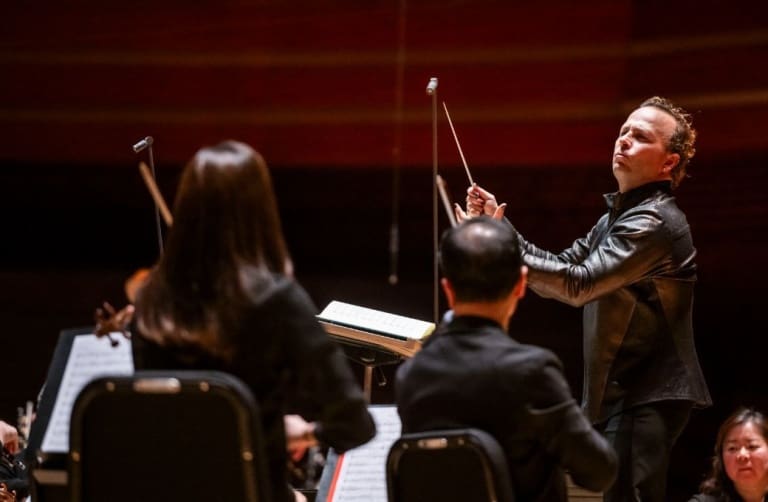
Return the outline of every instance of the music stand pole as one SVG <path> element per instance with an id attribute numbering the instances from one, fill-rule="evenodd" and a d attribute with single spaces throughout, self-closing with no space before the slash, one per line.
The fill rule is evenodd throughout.
<path id="1" fill-rule="evenodd" d="M 364 377 L 363 390 L 365 398 L 367 403 L 371 404 L 372 380 L 373 372 L 374 368 L 375 356 L 370 358 L 361 358 L 361 360 L 364 364 Z"/>
<path id="2" fill-rule="evenodd" d="M 381 367 L 388 365 L 397 364 L 403 360 L 402 356 L 389 352 L 383 352 L 368 348 L 351 345 L 343 344 L 346 356 L 353 361 L 362 365 L 364 369 L 363 390 L 366 401 L 370 404 L 371 400 L 374 373 L 378 368 L 380 372 L 377 385 L 382 386 L 388 383 Z"/>

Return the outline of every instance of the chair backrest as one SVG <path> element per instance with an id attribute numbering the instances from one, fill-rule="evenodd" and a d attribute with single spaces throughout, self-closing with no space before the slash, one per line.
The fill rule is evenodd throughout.
<path id="1" fill-rule="evenodd" d="M 443 430 L 404 434 L 390 447 L 386 467 L 388 502 L 426 502 L 431 501 L 452 502 L 513 502 L 514 498 L 504 453 L 498 442 L 489 434 L 479 429 L 465 428 L 466 429 Z"/>
<path id="2" fill-rule="evenodd" d="M 68 467 L 71 502 L 198 501 L 229 501 L 266 502 L 268 476 L 264 459 L 264 441 L 258 409 L 250 390 L 234 376 L 214 371 L 140 371 L 131 376 L 102 377 L 89 383 L 79 394 L 74 404 L 70 427 L 70 451 Z"/>

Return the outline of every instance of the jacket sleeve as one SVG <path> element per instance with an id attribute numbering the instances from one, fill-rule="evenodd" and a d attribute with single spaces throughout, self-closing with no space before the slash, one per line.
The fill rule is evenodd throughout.
<path id="1" fill-rule="evenodd" d="M 554 254 L 549 251 L 541 249 L 534 244 L 528 241 L 517 231 L 517 236 L 520 243 L 523 256 L 528 259 L 537 258 L 543 261 L 552 261 L 565 264 L 577 264 L 582 262 L 589 253 L 590 246 L 597 229 L 595 225 L 586 236 L 576 240 L 570 247 L 562 251 L 558 254 Z"/>
<path id="2" fill-rule="evenodd" d="M 324 444 L 332 447 L 339 453 L 360 445 L 371 439 L 375 433 L 375 426 L 360 386 L 356 381 L 340 348 L 325 332 L 315 318 L 316 309 L 306 292 L 297 285 L 291 293 L 291 301 L 296 305 L 294 315 L 287 319 L 283 331 L 293 356 L 295 394 L 290 412 L 301 414 L 306 420 L 317 421 L 316 437 Z"/>
<path id="3" fill-rule="evenodd" d="M 527 413 L 532 428 L 548 453 L 568 472 L 576 484 L 593 491 L 603 491 L 611 485 L 615 478 L 617 470 L 617 458 L 614 450 L 604 437 L 595 430 L 573 398 L 568 385 L 563 375 L 560 363 L 554 355 L 548 355 L 536 372 L 530 372 L 527 376 L 528 382 L 526 386 L 531 392 Z"/>
<path id="4" fill-rule="evenodd" d="M 667 235 L 664 222 L 656 212 L 649 210 L 640 210 L 624 215 L 605 231 L 605 235 L 599 235 L 608 223 L 604 219 L 584 238 L 578 240 L 568 249 L 557 255 L 539 249 L 527 242 L 523 243 L 524 261 L 529 269 L 529 286 L 540 296 L 557 299 L 573 306 L 581 306 L 606 293 L 635 282 L 647 276 L 662 265 L 671 248 L 671 240 Z"/>

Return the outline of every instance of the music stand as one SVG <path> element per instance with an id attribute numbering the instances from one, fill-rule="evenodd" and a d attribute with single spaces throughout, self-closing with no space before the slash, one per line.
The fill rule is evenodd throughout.
<path id="1" fill-rule="evenodd" d="M 379 386 L 386 385 L 386 380 L 381 369 L 384 366 L 397 364 L 406 359 L 404 356 L 375 347 L 352 343 L 346 340 L 338 340 L 344 350 L 346 357 L 352 361 L 363 366 L 364 370 L 363 387 L 363 392 L 368 403 L 371 403 L 372 383 L 374 370 L 378 369 L 381 373 L 378 382 Z"/>
<path id="2" fill-rule="evenodd" d="M 416 354 L 421 347 L 421 342 L 435 330 L 435 324 L 407 317 L 337 301 L 331 301 L 321 313 L 316 316 L 318 320 L 328 334 L 342 345 L 348 358 L 364 367 L 364 379 L 363 390 L 370 404 L 373 371 L 382 366 L 396 364 Z M 386 383 L 382 373 L 382 385 Z"/>

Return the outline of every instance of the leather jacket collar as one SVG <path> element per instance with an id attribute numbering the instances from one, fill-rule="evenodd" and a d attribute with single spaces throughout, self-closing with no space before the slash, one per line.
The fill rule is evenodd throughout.
<path id="1" fill-rule="evenodd" d="M 670 194 L 672 190 L 671 185 L 671 181 L 665 180 L 645 184 L 623 193 L 619 191 L 603 195 L 607 206 L 611 213 L 614 217 L 637 205 L 654 193 L 661 191 L 665 193 Z"/>

